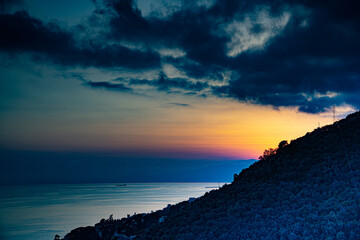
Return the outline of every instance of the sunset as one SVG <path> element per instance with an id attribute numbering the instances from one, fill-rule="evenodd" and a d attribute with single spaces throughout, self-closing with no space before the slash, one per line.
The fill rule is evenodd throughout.
<path id="1" fill-rule="evenodd" d="M 354 166 L 359 165 L 356 120 L 360 105 L 360 31 L 359 4 L 355 1 L 315 1 L 277 0 L 273 1 L 213 0 L 75 0 L 0 0 L 0 195 L 0 239 L 90 239 L 166 239 L 308 239 L 294 227 L 269 233 L 233 230 L 232 234 L 221 232 L 222 221 L 246 228 L 241 222 L 263 213 L 263 208 L 246 216 L 230 215 L 229 210 L 236 206 L 240 209 L 249 209 L 257 192 L 267 192 L 260 186 L 280 181 L 274 185 L 305 183 L 301 176 L 331 177 L 325 169 L 318 175 L 310 171 L 332 166 L 340 172 L 337 176 L 348 176 L 350 191 L 359 192 L 356 168 L 339 169 L 341 159 L 352 159 Z M 182 223 L 194 226 L 191 217 L 186 218 L 181 201 L 189 201 L 189 211 L 196 213 L 199 208 L 190 204 L 195 199 L 201 207 L 230 198 L 231 192 L 242 192 L 245 203 L 236 198 L 221 210 L 229 213 L 228 219 L 218 222 L 213 231 L 182 228 L 174 216 L 182 216 Z M 360 239 L 359 217 L 345 227 L 336 224 L 336 232 L 326 231 L 312 234 L 313 239 L 348 239 Z M 73 229 L 94 225 L 94 230 L 69 234 Z M 145 226 L 133 228 L 125 221 L 126 217 L 132 221 L 141 221 Z M 318 227 L 305 221 L 301 226 L 310 232 Z M 21 210 L 27 212 L 27 219 L 18 216 Z M 203 221 L 220 209 L 215 207 Z M 247 189 L 255 183 L 253 196 Z M 105 231 L 107 224 L 117 226 Z M 30 222 L 38 224 L 30 231 Z M 263 220 L 264 227 L 273 220 Z M 326 212 L 339 213 L 329 207 Z M 146 214 L 142 219 L 135 212 Z M 268 155 L 263 150 L 272 148 Z"/>

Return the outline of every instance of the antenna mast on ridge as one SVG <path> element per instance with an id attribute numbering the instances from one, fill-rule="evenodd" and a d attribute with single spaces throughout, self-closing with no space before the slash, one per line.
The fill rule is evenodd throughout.
<path id="1" fill-rule="evenodd" d="M 336 117 L 336 108 L 334 104 L 333 106 L 333 123 L 335 123 Z"/>

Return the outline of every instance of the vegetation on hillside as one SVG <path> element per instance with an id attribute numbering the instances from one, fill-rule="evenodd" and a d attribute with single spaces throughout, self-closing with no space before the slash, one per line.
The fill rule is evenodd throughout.
<path id="1" fill-rule="evenodd" d="M 300 239 L 312 240 L 319 239 L 353 240 L 360 239 L 360 111 L 332 125 L 317 129 L 310 133 L 289 143 L 282 141 L 276 149 L 265 151 L 258 161 L 248 168 L 243 170 L 240 174 L 235 174 L 233 183 L 208 193 L 192 202 L 183 202 L 151 214 L 140 214 L 119 220 L 105 220 L 90 230 L 75 230 L 66 236 L 65 240 L 76 239 L 81 239 L 87 232 L 92 231 L 91 239 L 111 239 L 115 236 L 119 239 L 128 239 L 132 236 L 136 239 L 192 239 L 287 239 L 291 240 Z"/>

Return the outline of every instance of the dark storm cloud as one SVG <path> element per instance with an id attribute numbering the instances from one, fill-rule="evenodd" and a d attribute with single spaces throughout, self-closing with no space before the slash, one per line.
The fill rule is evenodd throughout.
<path id="1" fill-rule="evenodd" d="M 97 82 L 88 81 L 84 82 L 84 85 L 94 88 L 98 88 L 103 89 L 116 91 L 127 92 L 132 92 L 132 89 L 128 87 L 127 88 L 124 84 L 118 83 L 102 82 Z"/>
<path id="2" fill-rule="evenodd" d="M 155 67 L 160 63 L 160 58 L 157 53 L 150 51 L 131 50 L 119 44 L 109 44 L 102 46 L 96 44 L 92 44 L 88 47 L 83 48 L 78 46 L 72 32 L 63 30 L 57 23 L 51 23 L 45 24 L 41 21 L 30 16 L 24 11 L 11 14 L 0 14 L 0 31 L 3 35 L 0 39 L 0 49 L 5 52 L 11 52 L 20 53 L 27 52 L 34 53 L 35 58 L 45 61 L 49 59 L 58 64 L 66 66 L 80 66 L 87 67 L 91 66 L 98 67 L 115 67 L 138 68 L 150 68 Z"/>
<path id="3" fill-rule="evenodd" d="M 225 69 L 223 68 L 225 67 L 214 64 L 201 64 L 197 62 L 184 58 L 176 58 L 166 57 L 168 58 L 164 59 L 167 63 L 173 64 L 176 68 L 180 69 L 186 73 L 188 77 L 194 78 L 196 79 L 203 78 L 207 78 L 219 81 L 221 81 L 223 77 L 222 78 L 221 72 Z"/>
<path id="4" fill-rule="evenodd" d="M 96 89 L 96 88 L 110 90 L 114 91 L 127 92 L 136 94 L 140 94 L 140 92 L 136 90 L 136 86 L 144 86 L 142 85 L 153 87 L 160 91 L 164 91 L 170 93 L 192 94 L 201 96 L 198 92 L 209 87 L 208 83 L 200 82 L 191 82 L 187 79 L 183 78 L 171 78 L 167 77 L 165 73 L 160 72 L 158 78 L 150 80 L 148 79 L 132 79 L 128 80 L 123 78 L 118 78 L 108 81 L 92 81 L 85 78 L 83 74 L 79 73 L 72 72 L 72 73 L 61 74 L 65 79 L 74 78 L 80 80 L 86 86 Z M 173 90 L 175 89 L 181 90 L 182 91 Z M 184 90 L 191 91 L 189 92 L 184 91 Z M 184 106 L 180 104 L 179 105 Z"/>
<path id="5" fill-rule="evenodd" d="M 187 107 L 191 106 L 191 105 L 183 103 L 180 103 L 175 102 L 171 103 L 167 103 L 167 105 L 174 106 L 183 107 Z"/>
<path id="6" fill-rule="evenodd" d="M 333 104 L 349 103 L 358 108 L 360 104 L 357 98 L 345 96 L 353 96 L 359 93 L 359 80 L 360 50 L 358 42 L 360 42 L 358 4 L 353 1 L 334 1 L 330 3 L 325 1 L 236 1 L 230 0 L 217 2 L 209 9 L 198 7 L 180 10 L 167 17 L 156 17 L 156 13 L 145 19 L 140 11 L 132 1 L 106 1 L 105 10 L 101 13 L 111 12 L 110 29 L 109 38 L 121 41 L 129 41 L 139 44 L 151 45 L 156 47 L 181 48 L 187 55 L 182 58 L 163 58 L 164 62 L 172 64 L 192 78 L 206 78 L 219 81 L 222 77 L 220 73 L 224 71 L 233 71 L 237 77 L 231 78 L 227 86 L 217 87 L 212 87 L 214 95 L 221 97 L 231 97 L 243 102 L 271 105 L 276 108 L 283 106 L 288 107 L 298 107 L 300 111 L 315 113 L 324 111 Z M 285 12 L 289 13 L 290 19 L 276 36 L 269 40 L 263 48 L 258 51 L 250 49 L 235 56 L 228 56 L 227 51 L 231 36 L 227 34 L 219 34 L 219 28 L 225 28 L 235 20 L 243 23 L 247 15 L 256 15 L 259 8 L 267 9 L 270 18 L 280 17 Z M 249 30 L 255 37 L 267 31 L 261 23 L 254 21 Z M 133 84 L 158 85 L 159 90 L 164 90 L 159 81 L 133 80 Z"/>
<path id="7" fill-rule="evenodd" d="M 133 89 L 129 87 L 128 87 L 121 83 L 117 83 L 106 81 L 93 81 L 89 80 L 84 77 L 84 74 L 80 73 L 70 72 L 71 73 L 66 73 L 62 74 L 62 77 L 66 79 L 74 78 L 82 82 L 84 86 L 90 87 L 96 89 L 102 89 L 122 92 L 133 93 Z"/>
<path id="8" fill-rule="evenodd" d="M 342 6 L 339 2 L 338 7 L 329 8 L 311 9 L 313 14 L 307 19 L 309 26 L 300 26 L 302 20 L 294 16 L 280 36 L 268 46 L 266 50 L 258 54 L 250 52 L 246 52 L 236 57 L 232 63 L 234 68 L 238 69 L 242 74 L 241 78 L 231 80 L 226 93 L 241 100 L 250 100 L 262 104 L 269 104 L 276 107 L 283 106 L 298 106 L 300 111 L 315 113 L 323 111 L 333 104 L 341 104 L 345 102 L 352 104 L 356 107 L 360 106 L 360 101 L 345 101 L 345 95 L 360 94 L 360 47 L 358 43 L 360 41 L 359 20 L 353 15 L 341 17 L 336 10 L 341 10 Z M 324 96 L 328 92 L 335 92 L 339 94 L 331 97 Z M 316 97 L 316 93 L 320 93 L 321 97 Z M 307 95 L 314 95 L 310 99 Z M 358 7 L 354 4 L 354 8 Z"/>
<path id="9" fill-rule="evenodd" d="M 176 88 L 189 91 L 185 94 L 203 95 L 203 89 L 211 89 L 208 93 L 219 97 L 232 98 L 244 102 L 281 107 L 296 107 L 302 112 L 316 113 L 324 111 L 332 105 L 351 104 L 358 109 L 360 105 L 360 26 L 359 4 L 355 1 L 331 1 L 317 0 L 309 1 L 285 0 L 271 1 L 263 0 L 243 1 L 229 0 L 215 1 L 211 7 L 199 6 L 195 4 L 191 7 L 187 5 L 165 16 L 156 12 L 144 17 L 132 0 L 105 0 L 95 1 L 96 9 L 85 24 L 80 25 L 72 31 L 62 29 L 57 24 L 51 23 L 46 24 L 29 16 L 24 12 L 11 15 L 2 14 L 0 18 L 0 29 L 3 37 L 0 41 L 0 48 L 7 52 L 32 52 L 40 59 L 50 59 L 56 63 L 67 66 L 93 66 L 103 68 L 161 69 L 161 64 L 170 64 L 185 73 L 188 78 L 171 78 L 161 74 L 157 80 L 133 79 L 122 83 L 124 87 L 140 85 L 152 86 L 161 91 L 174 92 Z M 161 49 L 179 49 L 184 53 L 179 56 L 163 55 Z M 97 82 L 98 86 L 107 89 L 117 88 L 116 83 Z M 98 30 L 102 34 L 86 35 L 86 40 L 77 38 L 87 31 Z M 224 72 L 232 73 L 225 80 Z"/>
<path id="10" fill-rule="evenodd" d="M 163 91 L 168 91 L 172 88 L 176 88 L 185 90 L 189 90 L 198 92 L 208 87 L 208 84 L 203 82 L 191 82 L 188 80 L 184 78 L 168 78 L 165 74 L 161 72 L 159 75 L 158 79 L 153 80 L 141 79 L 131 79 L 129 82 L 130 85 L 145 85 L 157 87 L 158 90 Z"/>
<path id="11" fill-rule="evenodd" d="M 0 12 L 5 12 L 10 10 L 14 7 L 16 6 L 23 5 L 23 1 L 21 0 L 0 0 Z"/>
<path id="12" fill-rule="evenodd" d="M 216 20 L 213 15 L 207 9 L 195 6 L 192 10 L 188 9 L 177 11 L 172 15 L 165 18 L 157 17 L 154 15 L 148 18 L 144 18 L 139 10 L 132 0 L 121 0 L 119 1 L 105 1 L 105 9 L 99 9 L 97 13 L 110 15 L 110 32 L 108 36 L 111 39 L 127 41 L 159 47 L 179 47 L 187 52 L 187 58 L 203 63 L 217 63 L 224 60 L 224 45 L 226 41 L 225 37 L 210 33 L 218 26 L 214 23 Z"/>

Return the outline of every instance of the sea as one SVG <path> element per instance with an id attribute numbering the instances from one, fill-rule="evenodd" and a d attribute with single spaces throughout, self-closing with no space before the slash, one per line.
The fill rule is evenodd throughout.
<path id="1" fill-rule="evenodd" d="M 112 214 L 114 219 L 119 219 L 137 213 L 146 213 L 162 209 L 169 204 L 175 204 L 179 202 L 187 200 L 191 197 L 200 197 L 206 192 L 210 191 L 222 185 L 218 183 L 125 183 L 87 184 L 60 184 L 0 186 L 0 240 L 53 240 L 56 233 L 62 238 L 74 228 L 88 226 L 92 226 L 98 222 L 103 218 L 108 219 Z"/>

